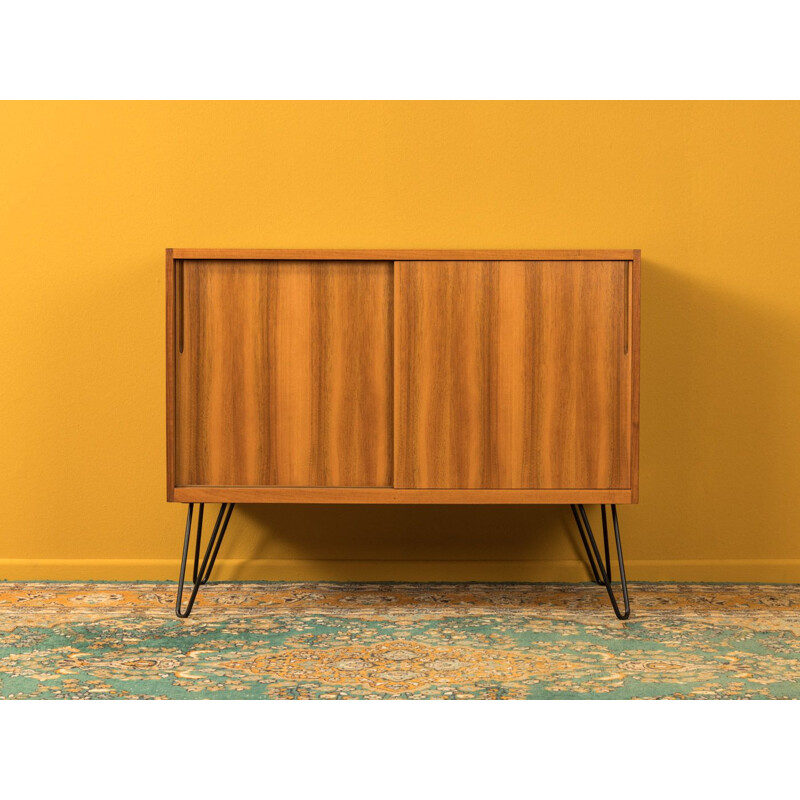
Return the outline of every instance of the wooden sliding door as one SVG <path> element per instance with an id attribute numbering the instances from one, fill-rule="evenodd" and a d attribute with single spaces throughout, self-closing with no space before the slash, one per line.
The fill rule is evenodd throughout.
<path id="1" fill-rule="evenodd" d="M 463 489 L 497 488 L 565 489 L 624 488 L 630 486 L 631 361 L 629 352 L 628 261 L 399 261 L 395 263 L 395 486 L 399 488 Z"/>
<path id="2" fill-rule="evenodd" d="M 357 261 L 186 260 L 176 265 L 176 397 L 175 401 L 176 477 L 177 486 L 250 486 L 369 487 L 392 485 L 392 262 Z"/>

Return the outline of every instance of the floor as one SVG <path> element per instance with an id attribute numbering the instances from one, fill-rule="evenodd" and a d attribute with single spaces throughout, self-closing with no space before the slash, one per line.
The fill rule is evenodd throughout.
<path id="1" fill-rule="evenodd" d="M 183 622 L 174 616 L 175 583 L 0 583 L 0 698 L 54 698 L 445 699 L 800 698 L 800 585 L 631 584 L 632 616 L 626 623 L 613 617 L 604 589 L 590 584 L 395 584 L 275 583 L 210 584 L 203 588 L 191 617 Z"/>

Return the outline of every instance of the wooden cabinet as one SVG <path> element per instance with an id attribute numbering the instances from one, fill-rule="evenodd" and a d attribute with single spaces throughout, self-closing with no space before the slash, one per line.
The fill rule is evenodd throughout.
<path id="1" fill-rule="evenodd" d="M 570 503 L 594 580 L 606 588 L 617 618 L 627 619 L 630 612 L 616 504 L 638 502 L 639 251 L 335 251 L 167 250 L 167 500 L 189 503 L 175 610 L 179 617 L 189 616 L 200 587 L 209 579 L 236 502 L 350 503 Z M 622 605 L 613 590 L 606 503 L 610 508 L 622 593 Z M 583 504 L 601 504 L 604 560 Z M 221 504 L 201 562 L 204 504 Z M 183 605 L 195 503 L 198 507 L 191 594 Z"/>
<path id="2" fill-rule="evenodd" d="M 168 500 L 187 502 L 533 503 L 629 503 L 638 501 L 639 251 L 236 251 L 172 250 L 167 254 L 167 394 Z"/>

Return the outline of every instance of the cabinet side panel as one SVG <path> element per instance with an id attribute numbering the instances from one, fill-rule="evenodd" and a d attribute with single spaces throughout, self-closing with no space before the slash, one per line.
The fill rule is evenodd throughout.
<path id="1" fill-rule="evenodd" d="M 175 321 L 174 317 L 175 305 L 175 265 L 172 249 L 166 249 L 166 258 L 165 289 L 166 305 L 166 463 L 167 501 L 174 501 L 175 475 Z"/>
<path id="2" fill-rule="evenodd" d="M 640 377 L 641 303 L 641 253 L 637 250 L 631 263 L 631 351 L 631 426 L 630 440 L 631 486 L 631 503 L 639 503 L 639 449 Z"/>
<path id="3" fill-rule="evenodd" d="M 392 266 L 384 262 L 187 261 L 184 271 L 185 299 L 185 349 L 178 359 L 178 485 L 293 486 L 389 486 L 392 479 L 392 334 L 391 330 Z"/>

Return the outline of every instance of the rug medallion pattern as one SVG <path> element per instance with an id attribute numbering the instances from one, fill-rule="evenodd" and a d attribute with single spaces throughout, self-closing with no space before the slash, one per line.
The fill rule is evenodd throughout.
<path id="1" fill-rule="evenodd" d="M 457 699 L 800 698 L 800 587 L 792 585 L 633 584 L 631 588 L 633 612 L 628 622 L 615 620 L 603 589 L 589 584 L 386 584 L 264 583 L 210 584 L 204 588 L 189 620 L 174 617 L 175 584 L 166 583 L 0 583 L 0 698 Z"/>

